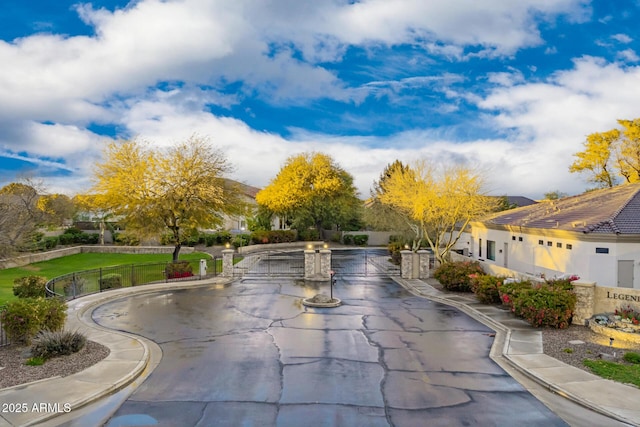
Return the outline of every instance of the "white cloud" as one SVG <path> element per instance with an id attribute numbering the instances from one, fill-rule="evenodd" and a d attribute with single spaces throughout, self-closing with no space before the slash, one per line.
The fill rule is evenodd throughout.
<path id="1" fill-rule="evenodd" d="M 636 52 L 632 49 L 626 49 L 617 53 L 618 58 L 626 62 L 636 62 L 640 61 L 640 58 Z"/>
<path id="2" fill-rule="evenodd" d="M 617 41 L 624 44 L 627 44 L 633 41 L 633 39 L 629 36 L 625 34 L 620 34 L 615 34 L 610 37 Z"/>

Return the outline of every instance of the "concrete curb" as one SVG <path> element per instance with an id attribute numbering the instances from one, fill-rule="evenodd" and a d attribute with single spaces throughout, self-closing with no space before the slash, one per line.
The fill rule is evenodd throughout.
<path id="1" fill-rule="evenodd" d="M 411 281 L 393 276 L 393 280 L 414 295 L 457 308 L 495 331 L 496 335 L 489 355 L 498 365 L 502 361 L 506 361 L 511 367 L 551 392 L 563 397 L 586 408 L 615 420 L 632 425 L 639 425 L 637 420 L 633 420 L 577 395 L 557 384 L 552 383 L 523 366 L 511 357 L 510 352 L 512 329 L 506 326 L 487 315 L 476 310 L 465 303 L 451 298 L 461 298 L 457 296 L 445 296 L 437 290 L 433 293 L 423 292 L 414 286 L 412 282 L 426 283 L 420 280 Z M 619 384 L 585 372 L 586 375 L 592 376 L 594 381 L 601 381 L 617 385 Z M 567 365 L 570 369 L 582 370 Z"/>

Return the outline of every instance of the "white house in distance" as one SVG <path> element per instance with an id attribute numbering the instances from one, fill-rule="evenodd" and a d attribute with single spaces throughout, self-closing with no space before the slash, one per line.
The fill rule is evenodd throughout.
<path id="1" fill-rule="evenodd" d="M 471 223 L 469 231 L 463 234 L 457 244 L 456 249 L 473 258 L 523 273 L 550 278 L 556 276 L 576 274 L 584 281 L 595 282 L 598 286 L 640 289 L 640 182 L 588 192 L 583 194 L 495 213 L 479 221 Z"/>

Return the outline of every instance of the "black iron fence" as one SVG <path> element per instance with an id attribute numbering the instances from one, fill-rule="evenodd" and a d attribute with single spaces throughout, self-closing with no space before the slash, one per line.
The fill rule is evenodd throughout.
<path id="1" fill-rule="evenodd" d="M 121 288 L 156 283 L 197 280 L 220 275 L 222 271 L 222 261 L 220 257 L 206 260 L 206 268 L 202 275 L 199 260 L 189 261 L 190 271 L 175 271 L 170 268 L 170 262 L 126 265 L 102 268 L 71 273 L 51 279 L 46 286 L 48 296 L 61 296 L 67 299 L 74 299 L 81 296 Z"/>
<path id="2" fill-rule="evenodd" d="M 0 347 L 5 346 L 10 344 L 6 335 L 2 322 L 2 317 L 0 314 Z M 5 306 L 0 306 L 0 313 L 1 313 L 5 310 Z"/>
<path id="3" fill-rule="evenodd" d="M 282 251 L 270 250 L 234 256 L 233 265 L 233 274 L 235 277 L 256 276 L 281 277 L 304 277 L 304 253 L 302 250 Z"/>
<path id="4" fill-rule="evenodd" d="M 331 268 L 336 275 L 345 276 L 400 276 L 400 267 L 392 262 L 389 252 L 385 249 L 370 249 L 366 250 L 356 249 L 347 249 L 345 250 L 333 250 L 331 256 Z"/>

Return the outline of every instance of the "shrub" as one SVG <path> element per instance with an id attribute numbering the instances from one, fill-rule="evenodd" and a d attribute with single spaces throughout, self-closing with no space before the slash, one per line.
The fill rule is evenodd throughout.
<path id="1" fill-rule="evenodd" d="M 354 243 L 354 235 L 349 234 L 345 234 L 344 236 L 343 234 L 343 244 L 348 245 L 350 245 Z"/>
<path id="2" fill-rule="evenodd" d="M 319 233 L 317 229 L 308 229 L 306 230 L 299 230 L 298 233 L 298 240 L 305 241 L 315 241 L 319 240 Z"/>
<path id="3" fill-rule="evenodd" d="M 131 233 L 124 232 L 122 233 L 114 233 L 113 237 L 114 241 L 117 245 L 132 246 L 139 246 L 140 242 L 139 238 Z"/>
<path id="4" fill-rule="evenodd" d="M 354 244 L 358 246 L 362 246 L 367 245 L 368 241 L 368 235 L 354 235 L 353 238 Z"/>
<path id="5" fill-rule="evenodd" d="M 68 355 L 80 351 L 86 344 L 86 337 L 81 333 L 77 331 L 73 332 L 69 331 L 40 331 L 34 339 L 31 348 L 31 352 L 32 356 L 37 358 L 48 359 L 59 356 Z"/>
<path id="6" fill-rule="evenodd" d="M 11 301 L 6 305 L 0 316 L 5 331 L 9 340 L 14 343 L 20 343 L 29 344 L 32 338 L 41 330 L 45 329 L 54 330 L 58 330 L 62 328 L 66 319 L 66 304 L 63 300 L 56 298 L 46 298 L 23 298 Z"/>
<path id="7" fill-rule="evenodd" d="M 47 278 L 42 276 L 26 276 L 14 280 L 13 289 L 13 294 L 19 298 L 30 298 L 45 297 L 46 293 L 45 286 L 47 282 Z"/>
<path id="8" fill-rule="evenodd" d="M 623 359 L 628 362 L 634 364 L 640 364 L 640 354 L 639 354 L 635 352 L 628 352 L 624 354 Z"/>
<path id="9" fill-rule="evenodd" d="M 525 290 L 531 289 L 532 285 L 531 281 L 523 281 L 519 282 L 503 283 L 499 289 L 499 294 L 502 304 L 510 307 L 511 311 L 515 311 L 513 302 L 517 298 L 519 293 Z"/>
<path id="10" fill-rule="evenodd" d="M 26 365 L 31 366 L 40 366 L 44 364 L 45 361 L 46 360 L 40 357 L 30 357 L 25 363 Z"/>
<path id="11" fill-rule="evenodd" d="M 629 304 L 628 306 L 620 309 L 615 309 L 615 315 L 620 315 L 621 319 L 625 319 L 636 325 L 640 324 L 640 312 L 638 312 L 632 307 Z"/>
<path id="12" fill-rule="evenodd" d="M 103 290 L 121 288 L 122 286 L 122 276 L 119 274 L 105 274 L 99 281 L 99 286 L 101 291 Z"/>
<path id="13" fill-rule="evenodd" d="M 560 329 L 567 328 L 570 324 L 576 302 L 576 295 L 571 291 L 543 284 L 533 288 L 520 290 L 514 300 L 513 303 L 514 312 L 525 319 L 534 327 L 552 327 Z"/>
<path id="14" fill-rule="evenodd" d="M 41 330 L 46 330 L 57 331 L 63 329 L 67 315 L 67 304 L 62 298 L 38 298 L 40 306 L 39 308 L 41 321 Z"/>
<path id="15" fill-rule="evenodd" d="M 462 261 L 464 262 L 450 262 L 442 264 L 434 271 L 434 276 L 442 285 L 446 289 L 452 291 L 471 292 L 471 279 L 469 276 L 473 274 L 483 275 L 484 272 L 478 262 Z"/>
<path id="16" fill-rule="evenodd" d="M 390 242 L 387 247 L 389 252 L 391 256 L 391 260 L 394 264 L 399 265 L 401 264 L 401 251 L 404 250 L 404 244 L 401 242 L 397 241 L 395 242 Z"/>
<path id="17" fill-rule="evenodd" d="M 50 237 L 46 237 L 43 241 L 43 245 L 46 250 L 52 249 L 56 248 L 59 243 L 59 239 L 58 236 L 54 236 Z"/>
<path id="18" fill-rule="evenodd" d="M 189 277 L 193 276 L 192 268 L 191 264 L 187 261 L 177 261 L 179 262 L 168 263 L 166 269 L 166 274 L 168 279 L 173 279 L 178 278 Z"/>
<path id="19" fill-rule="evenodd" d="M 504 278 L 489 275 L 479 274 L 470 274 L 471 282 L 471 288 L 480 302 L 487 304 L 497 304 L 501 303 L 499 292 L 499 287 L 502 285 Z"/>
<path id="20" fill-rule="evenodd" d="M 234 237 L 231 242 L 234 247 L 236 248 L 249 245 L 251 241 L 251 236 L 248 234 L 239 234 Z"/>
<path id="21" fill-rule="evenodd" d="M 84 289 L 84 285 L 86 284 L 86 279 L 81 277 L 74 277 L 70 280 L 66 281 L 63 285 L 63 291 L 66 296 L 77 296 L 82 294 Z"/>

